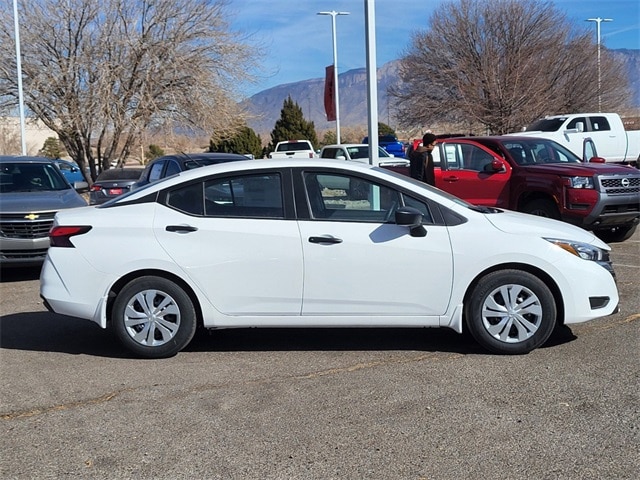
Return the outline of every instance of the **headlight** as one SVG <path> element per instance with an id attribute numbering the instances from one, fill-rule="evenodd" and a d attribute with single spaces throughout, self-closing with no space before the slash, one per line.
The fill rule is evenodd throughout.
<path id="1" fill-rule="evenodd" d="M 585 177 L 577 176 L 575 177 L 566 177 L 567 183 L 570 188 L 583 189 L 594 189 L 594 184 L 593 177 Z"/>
<path id="2" fill-rule="evenodd" d="M 571 241 L 551 238 L 545 238 L 546 241 L 558 246 L 564 250 L 583 259 L 597 262 L 608 261 L 608 252 L 592 245 L 580 242 Z"/>

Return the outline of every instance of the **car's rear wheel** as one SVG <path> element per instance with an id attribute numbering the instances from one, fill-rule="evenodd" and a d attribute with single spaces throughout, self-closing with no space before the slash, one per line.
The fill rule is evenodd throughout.
<path id="1" fill-rule="evenodd" d="M 173 356 L 183 349 L 193 338 L 196 328 L 196 312 L 192 301 L 185 291 L 173 282 L 162 277 L 145 276 L 131 281 L 119 292 L 113 306 L 111 319 L 117 335 L 127 349 L 139 356 L 149 358 L 161 358 Z"/>
<path id="2" fill-rule="evenodd" d="M 553 295 L 544 282 L 530 273 L 518 270 L 504 270 L 491 273 L 480 279 L 472 291 L 465 310 L 467 326 L 472 335 L 481 346 L 492 352 L 502 354 L 525 354 L 540 346 L 549 338 L 556 324 L 557 309 Z"/>

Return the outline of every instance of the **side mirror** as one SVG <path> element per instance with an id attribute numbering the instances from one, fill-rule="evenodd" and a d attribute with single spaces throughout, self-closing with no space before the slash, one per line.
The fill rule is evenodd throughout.
<path id="1" fill-rule="evenodd" d="M 416 237 L 423 237 L 427 234 L 426 230 L 422 225 L 422 214 L 418 209 L 411 207 L 402 207 L 395 211 L 395 221 L 397 225 L 409 227 L 410 229 L 410 235 Z"/>
<path id="2" fill-rule="evenodd" d="M 594 156 L 589 159 L 589 163 L 606 163 L 606 159 L 602 157 Z"/>
<path id="3" fill-rule="evenodd" d="M 334 158 L 337 160 L 346 160 L 346 157 L 343 155 L 338 155 Z"/>
<path id="4" fill-rule="evenodd" d="M 504 170 L 504 166 L 502 162 L 501 161 L 497 159 L 493 159 L 490 163 L 486 164 L 483 169 L 486 172 L 490 173 L 494 173 L 499 172 Z"/>
<path id="5" fill-rule="evenodd" d="M 80 192 L 84 192 L 88 190 L 89 188 L 89 186 L 87 182 L 85 181 L 76 181 L 73 186 L 76 191 Z"/>
<path id="6" fill-rule="evenodd" d="M 565 133 L 580 133 L 584 132 L 584 123 L 582 122 L 577 122 L 574 128 L 567 128 L 565 131 Z"/>

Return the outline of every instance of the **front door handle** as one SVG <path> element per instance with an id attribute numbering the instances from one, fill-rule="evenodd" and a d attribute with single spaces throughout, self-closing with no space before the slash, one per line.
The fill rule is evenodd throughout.
<path id="1" fill-rule="evenodd" d="M 343 239 L 337 238 L 330 236 L 313 236 L 308 238 L 310 243 L 323 244 L 337 244 L 342 243 Z"/>
<path id="2" fill-rule="evenodd" d="M 197 227 L 192 226 L 188 225 L 170 225 L 165 227 L 166 231 L 170 232 L 185 233 L 193 232 L 198 230 Z"/>

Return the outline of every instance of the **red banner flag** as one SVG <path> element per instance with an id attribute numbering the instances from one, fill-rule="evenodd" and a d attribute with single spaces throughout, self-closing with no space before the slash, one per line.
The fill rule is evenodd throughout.
<path id="1" fill-rule="evenodd" d="M 326 67 L 325 87 L 324 92 L 324 104 L 326 115 L 327 121 L 336 121 L 335 96 L 334 67 L 335 66 L 331 65 Z"/>

